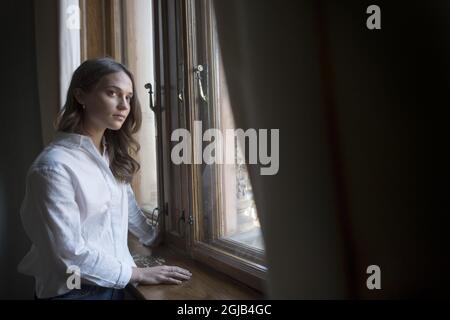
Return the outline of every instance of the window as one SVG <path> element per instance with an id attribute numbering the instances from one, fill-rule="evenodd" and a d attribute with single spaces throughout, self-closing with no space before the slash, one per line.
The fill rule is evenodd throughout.
<path id="1" fill-rule="evenodd" d="M 192 255 L 193 257 L 211 265 L 256 288 L 262 290 L 266 271 L 264 253 L 264 246 L 251 187 L 243 155 L 247 154 L 247 143 L 252 137 L 251 133 L 236 131 L 221 58 L 212 2 L 208 0 L 193 0 L 173 1 L 156 1 L 155 13 L 157 13 L 159 65 L 157 69 L 158 97 L 157 101 L 161 106 L 166 121 L 161 123 L 165 128 L 165 174 L 168 178 L 164 182 L 169 192 L 166 199 L 168 206 L 166 221 L 167 241 Z M 190 136 L 191 150 L 189 163 L 175 164 L 170 159 L 171 151 L 181 140 L 171 140 L 171 133 L 178 128 L 188 129 Z M 215 157 L 215 163 L 208 163 L 208 155 Z M 216 129 L 215 134 L 210 129 Z"/>
<path id="2" fill-rule="evenodd" d="M 149 94 L 145 87 L 147 83 L 154 85 L 154 78 L 153 33 L 148 30 L 152 30 L 153 20 L 153 10 L 151 1 L 144 0 L 122 1 L 122 15 L 123 23 L 122 27 L 123 37 L 122 42 L 126 44 L 122 49 L 125 63 L 133 73 L 135 78 L 136 92 L 141 103 L 142 117 L 142 125 L 141 129 L 137 134 L 137 138 L 141 146 L 138 160 L 141 166 L 140 170 L 133 181 L 133 186 L 137 200 L 141 208 L 148 217 L 156 219 L 157 211 L 153 210 L 159 206 L 158 191 L 157 156 L 157 139 L 155 115 L 149 106 Z"/>
<path id="3" fill-rule="evenodd" d="M 204 152 L 203 161 L 199 169 L 201 177 L 198 181 L 201 195 L 200 216 L 202 227 L 200 241 L 229 251 L 237 255 L 263 263 L 264 246 L 255 205 L 252 194 L 252 190 L 245 163 L 243 148 L 238 138 L 231 108 L 215 25 L 214 13 L 209 1 L 197 1 L 195 22 L 197 39 L 197 60 L 194 66 L 194 70 L 197 87 L 196 104 L 198 108 L 198 115 L 193 125 L 201 125 L 203 130 L 203 144 L 201 150 L 195 150 L 199 145 L 194 143 L 194 153 L 207 151 L 208 146 L 214 145 L 218 164 L 207 164 Z M 213 128 L 218 129 L 217 136 L 209 138 L 207 130 Z"/>
<path id="4" fill-rule="evenodd" d="M 252 133 L 242 132 L 236 134 L 230 98 L 228 94 L 216 29 L 212 0 L 137 0 L 131 1 L 109 0 L 83 0 L 81 4 L 82 27 L 81 34 L 82 59 L 107 54 L 128 65 L 135 77 L 137 95 L 141 103 L 143 114 L 143 126 L 137 137 L 141 145 L 140 161 L 141 169 L 132 186 L 139 204 L 150 216 L 156 206 L 162 214 L 161 226 L 164 231 L 163 242 L 259 290 L 263 290 L 266 271 L 264 252 L 264 245 L 246 166 L 243 160 L 247 148 L 247 141 L 253 139 Z M 185 129 L 192 134 L 190 144 L 192 151 L 190 163 L 177 164 L 172 161 L 171 152 L 179 142 L 171 140 L 174 130 Z M 154 113 L 149 108 L 149 94 L 144 88 L 146 83 L 152 84 L 155 100 Z M 211 155 L 218 156 L 216 163 L 205 163 L 204 151 L 214 149 Z M 216 129 L 222 137 L 211 136 L 208 142 L 208 129 Z"/>
<path id="5" fill-rule="evenodd" d="M 152 34 L 153 14 L 152 1 L 142 0 L 127 1 L 117 0 L 80 0 L 81 16 L 81 55 L 82 61 L 91 58 L 102 56 L 110 56 L 128 66 L 135 78 L 135 94 L 140 102 L 142 111 L 142 128 L 135 136 L 141 147 L 137 160 L 141 167 L 134 179 L 132 185 L 137 200 L 142 209 L 150 219 L 156 219 L 159 212 L 154 210 L 159 205 L 157 163 L 157 147 L 155 120 L 155 116 L 149 107 L 149 97 L 145 87 L 146 82 L 154 85 L 154 59 L 153 32 Z"/>

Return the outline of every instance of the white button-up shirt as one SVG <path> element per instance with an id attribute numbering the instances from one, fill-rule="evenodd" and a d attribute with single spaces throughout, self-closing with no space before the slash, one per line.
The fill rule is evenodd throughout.
<path id="1" fill-rule="evenodd" d="M 31 249 L 18 266 L 18 271 L 36 277 L 36 294 L 40 299 L 63 294 L 69 291 L 67 282 L 72 273 L 67 273 L 69 266 L 79 267 L 82 282 L 110 288 L 124 288 L 130 280 L 133 266 L 136 266 L 128 249 L 127 240 L 128 229 L 139 238 L 141 243 L 148 245 L 152 243 L 156 236 L 156 229 L 147 223 L 136 201 L 130 185 L 116 181 L 109 167 L 109 160 L 107 156 L 105 139 L 103 138 L 104 151 L 102 156 L 89 136 L 70 133 L 58 132 L 53 142 L 44 149 L 31 166 L 27 174 L 26 191 L 20 213 L 25 230 L 32 242 Z"/>

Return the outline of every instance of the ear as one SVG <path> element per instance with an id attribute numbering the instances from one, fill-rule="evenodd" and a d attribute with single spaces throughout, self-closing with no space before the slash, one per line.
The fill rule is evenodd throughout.
<path id="1" fill-rule="evenodd" d="M 75 88 L 74 91 L 74 96 L 77 101 L 79 104 L 83 105 L 85 104 L 84 102 L 85 98 L 85 94 L 81 88 Z"/>

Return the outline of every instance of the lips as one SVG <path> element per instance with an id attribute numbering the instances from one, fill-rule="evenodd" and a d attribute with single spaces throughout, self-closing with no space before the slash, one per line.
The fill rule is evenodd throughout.
<path id="1" fill-rule="evenodd" d="M 114 117 L 121 120 L 125 120 L 126 118 L 126 116 L 122 115 L 113 115 L 113 117 Z"/>

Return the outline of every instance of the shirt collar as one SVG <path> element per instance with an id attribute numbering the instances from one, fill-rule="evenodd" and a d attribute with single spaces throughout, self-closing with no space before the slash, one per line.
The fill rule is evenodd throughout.
<path id="1" fill-rule="evenodd" d="M 103 155 L 100 155 L 100 153 L 93 143 L 92 139 L 88 136 L 75 133 L 71 133 L 59 131 L 57 131 L 54 138 L 53 143 L 55 144 L 62 145 L 68 147 L 74 147 L 81 148 L 85 149 L 90 152 L 100 156 L 105 157 L 106 152 L 107 148 L 107 144 L 104 134 L 102 138 L 103 151 Z"/>

